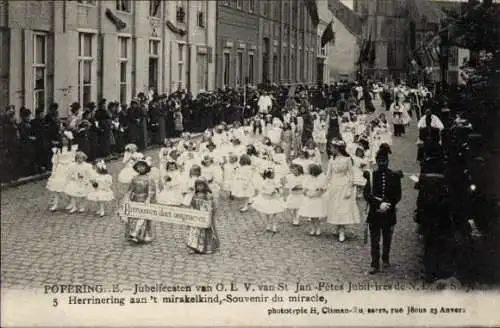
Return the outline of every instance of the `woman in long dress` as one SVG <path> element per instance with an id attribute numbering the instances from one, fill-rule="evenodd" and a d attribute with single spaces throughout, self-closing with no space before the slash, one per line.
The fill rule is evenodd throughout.
<path id="1" fill-rule="evenodd" d="M 132 179 L 127 196 L 130 201 L 135 202 L 146 203 L 144 204 L 154 203 L 156 199 L 156 184 L 148 174 L 151 168 L 149 164 L 144 160 L 139 160 L 134 164 L 133 169 L 139 174 Z M 153 241 L 152 224 L 152 220 L 133 218 L 128 217 L 126 225 L 126 235 L 129 240 L 135 243 L 145 243 Z"/>
<path id="2" fill-rule="evenodd" d="M 191 208 L 198 210 L 208 211 L 211 213 L 210 226 L 206 228 L 191 227 L 188 234 L 187 243 L 188 248 L 192 250 L 194 253 L 201 254 L 210 254 L 219 249 L 220 243 L 215 225 L 215 211 L 214 200 L 210 189 L 208 183 L 205 179 L 201 178 L 195 181 L 195 189 L 193 197 L 191 201 Z"/>
<path id="3" fill-rule="evenodd" d="M 342 242 L 345 240 L 345 225 L 359 224 L 361 222 L 360 213 L 356 200 L 356 190 L 354 187 L 354 174 L 353 161 L 346 151 L 346 146 L 344 142 L 336 140 L 332 142 L 331 147 L 332 156 L 328 163 L 327 176 L 327 193 L 325 194 L 327 205 L 327 222 L 336 226 L 339 236 L 339 241 Z"/>

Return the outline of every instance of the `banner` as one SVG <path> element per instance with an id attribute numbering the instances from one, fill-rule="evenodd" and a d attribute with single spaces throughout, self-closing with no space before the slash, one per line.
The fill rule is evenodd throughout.
<path id="1" fill-rule="evenodd" d="M 118 212 L 120 217 L 127 218 L 133 218 L 150 220 L 202 228 L 207 228 L 210 226 L 211 212 L 210 204 L 207 202 L 206 206 L 202 207 L 207 209 L 206 211 L 196 210 L 188 208 L 155 204 L 148 204 L 128 201 L 122 204 Z"/>

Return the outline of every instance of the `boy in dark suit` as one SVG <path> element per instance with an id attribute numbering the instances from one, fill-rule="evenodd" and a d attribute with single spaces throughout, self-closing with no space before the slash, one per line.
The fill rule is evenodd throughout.
<path id="1" fill-rule="evenodd" d="M 380 272 L 380 242 L 381 236 L 383 241 L 382 258 L 384 268 L 390 267 L 389 257 L 393 232 L 396 221 L 396 206 L 402 197 L 401 184 L 402 173 L 393 171 L 388 168 L 389 160 L 388 156 L 391 152 L 389 146 L 382 144 L 376 155 L 377 169 L 373 173 L 371 178 L 367 171 L 364 176 L 367 180 L 364 190 L 364 197 L 370 206 L 367 220 L 369 225 L 371 248 L 371 269 L 370 274 L 374 274 Z"/>

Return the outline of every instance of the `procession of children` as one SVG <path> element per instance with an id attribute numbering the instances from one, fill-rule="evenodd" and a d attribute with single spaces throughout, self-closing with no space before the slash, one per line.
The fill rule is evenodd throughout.
<path id="1" fill-rule="evenodd" d="M 224 123 L 211 130 L 207 130 L 198 143 L 186 132 L 176 144 L 168 138 L 158 153 L 158 158 L 145 157 L 134 144 L 126 145 L 122 168 L 116 182 L 108 172 L 104 161 L 97 161 L 94 166 L 86 162 L 86 155 L 72 145 L 73 135 L 65 132 L 61 148 L 53 148 L 53 171 L 46 188 L 55 195 L 50 211 L 60 210 L 62 198 L 70 199 L 66 209 L 70 213 L 84 213 L 91 203 L 98 216 L 115 215 L 116 209 L 110 204 L 113 199 L 121 199 L 120 204 L 127 201 L 184 207 L 211 212 L 209 228 L 189 227 L 186 232 L 186 245 L 193 253 L 208 254 L 215 252 L 221 245 L 216 227 L 217 213 L 221 199 L 239 203 L 242 215 L 250 211 L 257 211 L 265 221 L 264 229 L 272 234 L 279 232 L 278 217 L 285 217 L 294 227 L 304 223 L 310 227 L 310 236 L 319 236 L 326 225 L 332 225 L 339 241 L 345 242 L 348 228 L 362 223 L 365 209 L 361 191 L 366 181 L 363 174 L 375 160 L 375 153 L 381 145 L 392 145 L 392 131 L 384 116 L 371 120 L 359 109 L 339 114 L 334 111 L 313 111 L 314 123 L 313 137 L 304 143 L 297 132 L 299 112 L 295 109 L 279 117 L 257 115 L 252 119 L 230 125 Z M 134 244 L 151 243 L 155 238 L 152 220 L 123 218 L 127 240 Z M 332 116 L 338 116 L 340 137 L 326 142 Z M 127 187 L 126 195 L 118 194 L 117 185 Z"/>

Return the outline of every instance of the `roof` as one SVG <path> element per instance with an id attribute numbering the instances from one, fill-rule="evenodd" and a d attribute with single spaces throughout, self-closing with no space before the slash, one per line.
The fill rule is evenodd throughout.
<path id="1" fill-rule="evenodd" d="M 362 32 L 362 23 L 360 17 L 353 11 L 339 0 L 328 0 L 328 7 L 332 13 L 335 18 L 339 21 L 346 27 L 349 32 L 356 36 L 360 36 Z"/>

